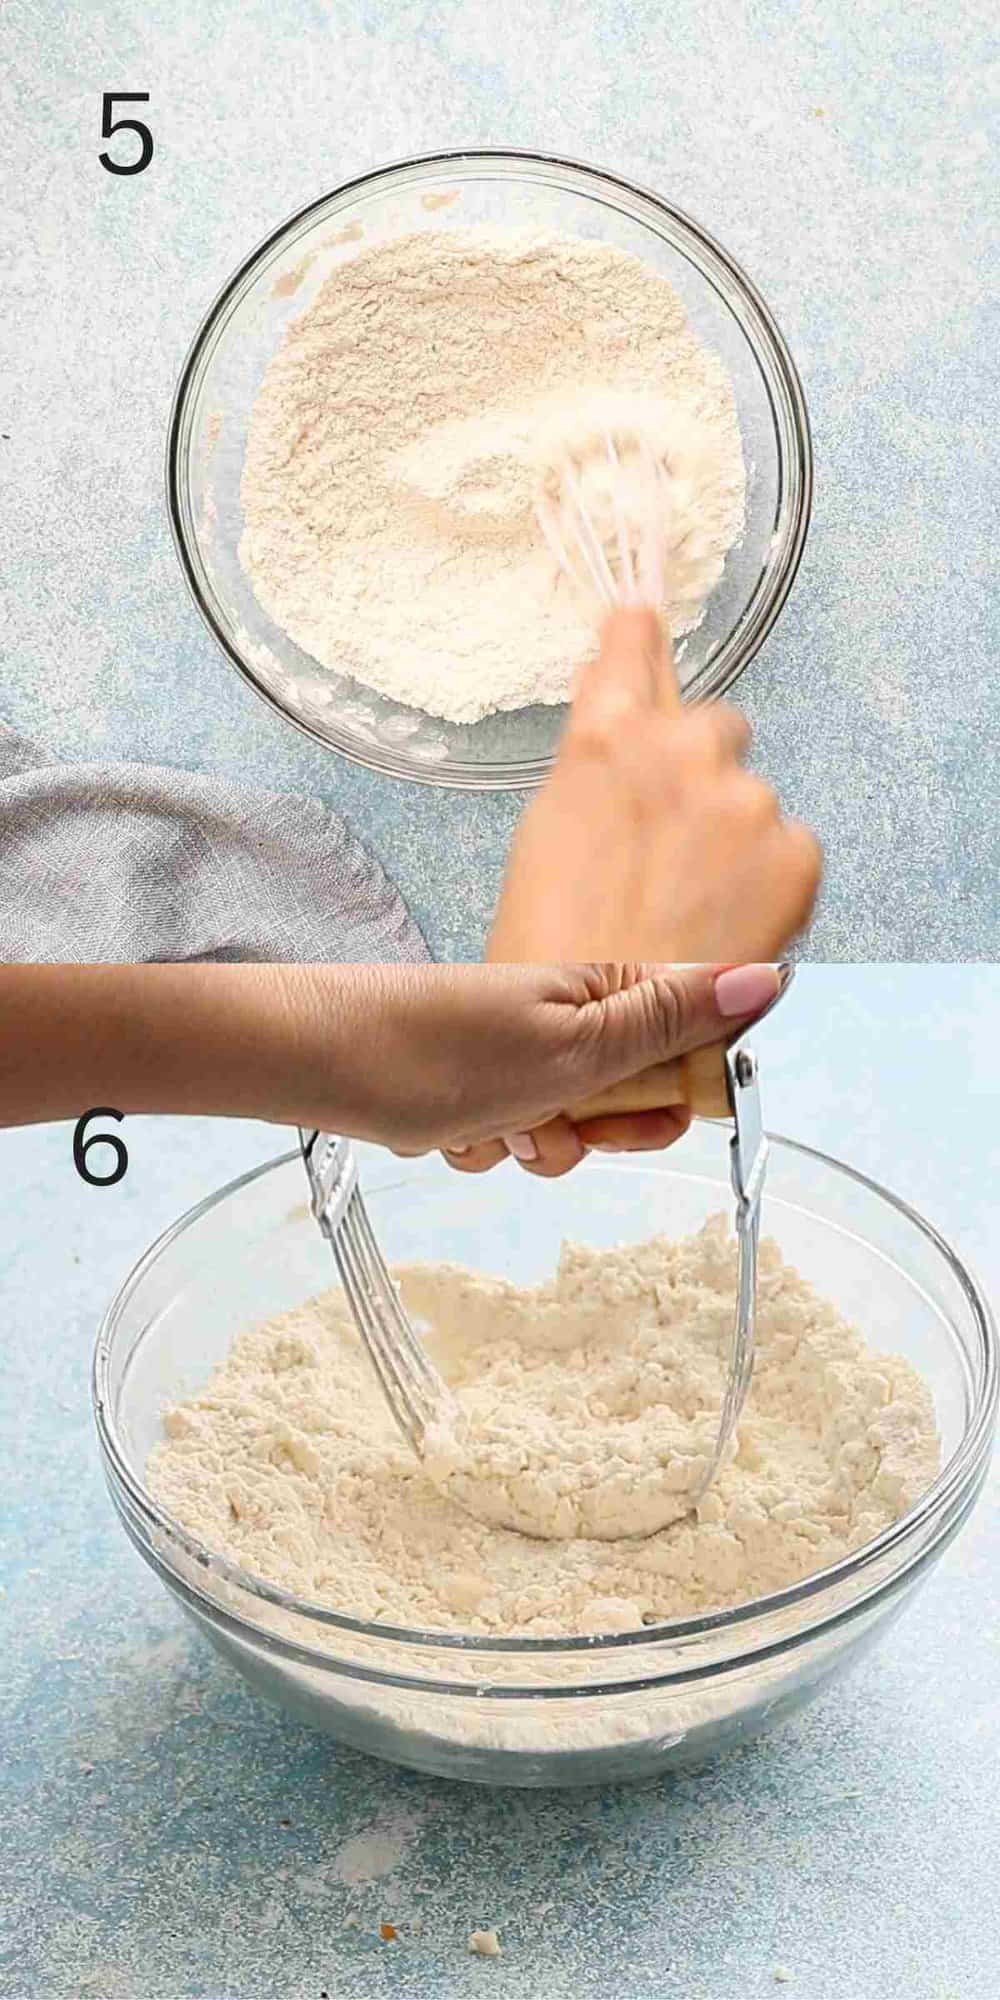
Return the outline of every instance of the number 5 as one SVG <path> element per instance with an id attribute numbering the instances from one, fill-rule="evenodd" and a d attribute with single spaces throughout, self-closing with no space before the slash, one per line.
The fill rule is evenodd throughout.
<path id="1" fill-rule="evenodd" d="M 114 118 L 116 104 L 149 103 L 149 93 L 104 93 L 102 99 L 102 138 L 109 139 L 117 132 L 125 130 L 135 133 L 139 137 L 141 150 L 137 160 L 124 164 L 117 164 L 106 150 L 99 154 L 99 161 L 108 172 L 117 175 L 135 175 L 144 171 L 152 161 L 154 149 L 151 131 L 142 121 L 130 118 Z"/>

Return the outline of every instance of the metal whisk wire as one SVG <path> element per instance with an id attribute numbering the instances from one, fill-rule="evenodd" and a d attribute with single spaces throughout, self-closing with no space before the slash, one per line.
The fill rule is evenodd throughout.
<path id="1" fill-rule="evenodd" d="M 583 482 L 583 460 L 566 454 L 557 466 L 554 484 L 536 502 L 536 519 L 557 566 L 577 588 L 594 595 L 604 611 L 623 606 L 649 605 L 659 610 L 665 597 L 664 548 L 671 504 L 669 475 L 663 463 L 657 459 L 646 438 L 630 444 L 630 465 L 626 467 L 611 431 L 602 434 L 603 459 L 597 469 L 608 474 L 606 481 L 598 483 L 608 504 L 608 519 L 599 525 Z"/>

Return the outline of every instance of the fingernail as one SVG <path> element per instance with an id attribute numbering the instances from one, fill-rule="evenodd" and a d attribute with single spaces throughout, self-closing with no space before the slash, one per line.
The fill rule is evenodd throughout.
<path id="1" fill-rule="evenodd" d="M 755 1013 L 773 1000 L 781 989 L 782 982 L 778 969 L 772 964 L 748 964 L 727 969 L 716 978 L 714 988 L 716 1003 L 722 1017 L 736 1017 Z"/>
<path id="2" fill-rule="evenodd" d="M 444 1151 L 452 1155 L 463 1155 L 469 1152 L 471 1148 L 469 1144 L 452 1144 L 444 1148 Z"/>
<path id="3" fill-rule="evenodd" d="M 590 1150 L 595 1150 L 607 1154 L 615 1154 L 624 1149 L 612 1142 L 595 1142 Z"/>
<path id="4" fill-rule="evenodd" d="M 531 1134 L 526 1132 L 520 1132 L 511 1134 L 504 1134 L 504 1141 L 510 1154 L 518 1160 L 527 1162 L 538 1159 L 538 1148 Z"/>

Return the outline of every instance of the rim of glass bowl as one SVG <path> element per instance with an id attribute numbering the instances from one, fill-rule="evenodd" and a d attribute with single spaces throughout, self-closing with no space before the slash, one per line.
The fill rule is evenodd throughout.
<path id="1" fill-rule="evenodd" d="M 301 1157 L 295 1149 L 277 1156 L 232 1180 L 185 1212 L 153 1242 L 128 1274 L 105 1313 L 98 1331 L 91 1373 L 92 1404 L 104 1460 L 146 1528 L 180 1545 L 187 1557 L 241 1592 L 321 1626 L 401 1645 L 507 1656 L 610 1653 L 715 1635 L 817 1599 L 833 1586 L 851 1582 L 939 1515 L 939 1533 L 930 1549 L 922 1546 L 877 1588 L 877 1597 L 888 1593 L 929 1560 L 954 1509 L 961 1509 L 954 1531 L 975 1497 L 988 1461 L 1000 1393 L 997 1327 L 989 1305 L 975 1278 L 935 1227 L 905 1201 L 846 1163 L 781 1135 L 770 1134 L 771 1145 L 842 1174 L 880 1198 L 918 1230 L 946 1262 L 968 1302 L 978 1334 L 983 1375 L 967 1429 L 951 1459 L 913 1508 L 861 1549 L 781 1590 L 730 1608 L 689 1619 L 670 1620 L 632 1632 L 593 1636 L 494 1636 L 396 1626 L 354 1618 L 286 1592 L 199 1541 L 153 1500 L 124 1450 L 111 1409 L 109 1369 L 119 1319 L 133 1293 L 162 1252 L 202 1216 L 247 1185 Z M 334 1657 L 275 1632 L 204 1594 L 213 1616 L 256 1638 L 263 1637 L 291 1656 L 332 1667 Z M 861 1608 L 854 1602 L 811 1621 L 807 1628 L 757 1646 L 742 1662 L 781 1653 L 819 1630 L 835 1628 Z M 726 1663 L 692 1666 L 658 1666 L 655 1681 L 702 1679 Z M 171 1580 L 201 1605 L 203 1596 L 169 1566 L 162 1550 L 147 1549 Z M 360 1678 L 385 1679 L 385 1672 L 358 1667 Z M 590 1162 L 584 1171 L 601 1171 L 602 1162 Z M 594 1695 L 602 1689 L 591 1685 L 580 1691 Z M 550 1692 L 567 1695 L 571 1689 L 559 1686 Z M 455 1692 L 476 1691 L 457 1683 Z"/>
<path id="2" fill-rule="evenodd" d="M 181 370 L 170 413 L 166 451 L 167 506 L 173 541 L 185 580 L 202 619 L 232 666 L 267 705 L 307 736 L 364 767 L 412 782 L 469 790 L 517 790 L 540 783 L 552 765 L 551 756 L 492 764 L 455 760 L 419 768 L 389 746 L 365 744 L 332 721 L 326 729 L 292 712 L 244 657 L 214 605 L 186 496 L 185 466 L 196 393 L 224 330 L 270 258 L 289 245 L 327 209 L 332 217 L 364 191 L 428 179 L 451 167 L 458 174 L 520 172 L 561 184 L 630 216 L 685 253 L 733 314 L 749 342 L 762 375 L 779 444 L 778 519 L 787 514 L 781 547 L 765 588 L 759 581 L 739 623 L 692 684 L 699 700 L 719 696 L 735 683 L 771 632 L 786 601 L 801 560 L 812 510 L 813 460 L 808 412 L 799 373 L 772 312 L 741 266 L 708 231 L 687 214 L 641 183 L 566 155 L 518 149 L 476 147 L 416 155 L 382 165 L 342 183 L 291 215 L 250 252 L 219 292 L 195 333 Z"/>

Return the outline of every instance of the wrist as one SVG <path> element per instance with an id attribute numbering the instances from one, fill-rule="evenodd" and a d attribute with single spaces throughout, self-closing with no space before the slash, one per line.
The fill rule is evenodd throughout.
<path id="1" fill-rule="evenodd" d="M 321 1125 L 359 1137 L 380 1137 L 388 1062 L 384 1047 L 393 983 L 382 968 L 305 965 L 185 968 L 176 984 L 164 978 L 153 1011 L 154 1026 L 135 1083 L 140 1095 L 157 1100 L 133 1107 L 252 1118 L 287 1126 Z"/>

